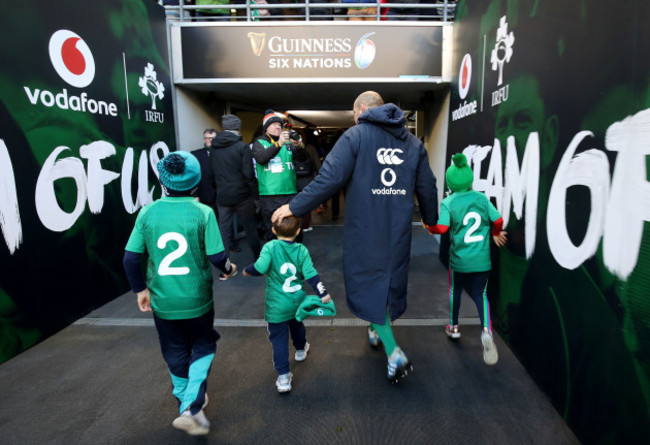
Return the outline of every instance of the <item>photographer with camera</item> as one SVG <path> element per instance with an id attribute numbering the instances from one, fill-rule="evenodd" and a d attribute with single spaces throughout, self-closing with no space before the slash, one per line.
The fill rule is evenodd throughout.
<path id="1" fill-rule="evenodd" d="M 271 217 L 274 211 L 281 206 L 290 202 L 293 196 L 297 193 L 295 172 L 293 162 L 293 154 L 295 147 L 290 141 L 290 130 L 283 130 L 283 119 L 270 109 L 265 112 L 263 120 L 263 126 L 264 134 L 255 140 L 252 147 L 252 155 L 256 162 L 256 167 L 259 191 L 259 199 L 263 226 L 265 230 L 265 239 L 269 240 L 275 238 L 272 231 Z M 293 141 L 300 145 L 299 141 Z"/>

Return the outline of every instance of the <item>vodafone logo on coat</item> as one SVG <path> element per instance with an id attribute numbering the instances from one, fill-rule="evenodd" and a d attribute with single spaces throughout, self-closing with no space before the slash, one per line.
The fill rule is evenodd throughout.
<path id="1" fill-rule="evenodd" d="M 385 188 L 371 188 L 371 193 L 374 195 L 393 195 L 406 196 L 406 190 L 404 189 L 391 188 L 397 181 L 397 173 L 390 167 L 388 167 L 381 170 L 380 177 L 381 182 Z M 379 164 L 384 165 L 399 166 L 405 161 L 397 156 L 404 153 L 403 149 L 396 148 L 379 148 L 376 153 L 376 157 Z"/>
<path id="2" fill-rule="evenodd" d="M 49 43 L 49 53 L 52 64 L 56 71 L 62 79 L 73 87 L 82 88 L 86 87 L 93 81 L 95 74 L 95 64 L 94 59 L 89 47 L 83 39 L 77 34 L 69 30 L 57 30 L 51 37 Z"/>
<path id="3" fill-rule="evenodd" d="M 461 99 L 465 99 L 468 93 L 471 81 L 472 69 L 472 60 L 470 54 L 466 54 L 463 58 L 460 66 L 459 77 L 459 95 Z"/>

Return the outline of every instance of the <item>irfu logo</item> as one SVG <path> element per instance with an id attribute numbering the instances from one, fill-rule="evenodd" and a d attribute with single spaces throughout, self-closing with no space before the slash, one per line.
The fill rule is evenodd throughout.
<path id="1" fill-rule="evenodd" d="M 151 96 L 152 102 L 151 109 L 156 111 L 156 98 L 161 99 L 163 98 L 165 89 L 163 84 L 157 80 L 157 75 L 152 64 L 148 63 L 144 71 L 144 76 L 139 78 L 138 84 L 141 88 L 142 94 L 146 96 Z"/>
<path id="2" fill-rule="evenodd" d="M 494 71 L 498 70 L 499 73 L 497 86 L 500 86 L 503 82 L 503 69 L 504 63 L 509 62 L 513 53 L 512 45 L 513 46 L 515 39 L 512 30 L 508 35 L 508 25 L 506 21 L 506 15 L 500 18 L 500 27 L 497 29 L 496 42 L 495 46 L 491 53 L 491 58 L 492 70 Z"/>

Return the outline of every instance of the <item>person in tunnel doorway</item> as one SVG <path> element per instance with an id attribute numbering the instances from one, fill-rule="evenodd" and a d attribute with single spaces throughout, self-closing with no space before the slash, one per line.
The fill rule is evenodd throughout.
<path id="1" fill-rule="evenodd" d="M 180 414 L 171 425 L 192 435 L 207 435 L 211 426 L 202 409 L 207 405 L 207 379 L 217 347 L 218 333 L 213 327 L 214 317 L 211 263 L 230 277 L 237 273 L 237 268 L 225 254 L 214 212 L 208 207 L 196 201 L 192 196 L 201 178 L 199 163 L 194 156 L 186 152 L 178 151 L 166 155 L 157 165 L 160 181 L 166 196 L 142 208 L 139 213 L 126 247 L 123 263 L 129 283 L 136 294 L 139 309 L 144 312 L 151 311 L 158 334 L 162 355 L 168 366 Z M 148 255 L 146 282 L 140 267 L 142 257 L 145 251 Z"/>
<path id="2" fill-rule="evenodd" d="M 290 141 L 289 131 L 283 131 L 283 120 L 274 111 L 269 109 L 265 113 L 263 120 L 263 126 L 264 134 L 255 140 L 252 147 L 252 155 L 256 162 L 256 167 L 258 182 L 262 222 L 264 227 L 266 240 L 275 239 L 272 230 L 271 216 L 278 207 L 289 202 L 296 193 L 296 177 L 293 164 L 293 145 Z"/>
<path id="3" fill-rule="evenodd" d="M 194 155 L 199 162 L 201 170 L 201 179 L 198 186 L 197 193 L 197 197 L 201 203 L 211 207 L 216 215 L 216 188 L 211 160 L 211 147 L 213 139 L 216 137 L 217 133 L 216 129 L 206 129 L 203 133 L 203 147 L 192 151 L 191 154 Z"/>
<path id="4" fill-rule="evenodd" d="M 482 327 L 481 340 L 483 347 L 483 358 L 486 364 L 493 365 L 498 361 L 498 352 L 493 339 L 489 305 L 487 297 L 487 286 L 491 265 L 489 241 L 490 224 L 494 225 L 491 231 L 493 240 L 498 247 L 505 245 L 507 232 L 502 231 L 503 221 L 498 211 L 483 193 L 471 190 L 474 176 L 464 154 L 458 153 L 453 156 L 453 161 L 446 171 L 446 181 L 449 188 L 453 193 L 442 201 L 439 222 L 434 226 L 425 226 L 431 234 L 442 234 L 450 231 L 451 242 L 450 253 L 449 284 L 450 322 L 444 330 L 450 339 L 459 339 L 461 335 L 458 323 L 461 294 L 464 286 L 468 288 L 477 308 Z"/>
<path id="5" fill-rule="evenodd" d="M 402 110 L 392 103 L 385 103 L 377 92 L 367 91 L 358 96 L 354 103 L 353 109 L 356 126 L 349 129 L 341 136 L 324 162 L 317 177 L 289 203 L 277 209 L 273 216 L 273 222 L 291 215 L 301 215 L 313 209 L 343 187 L 346 194 L 343 245 L 343 267 L 348 307 L 354 315 L 369 322 L 368 337 L 371 346 L 376 347 L 383 343 L 388 359 L 387 379 L 394 384 L 412 369 L 411 361 L 397 344 L 390 323 L 402 316 L 406 309 L 408 272 L 410 258 L 414 202 L 413 195 L 417 197 L 423 221 L 433 225 L 437 219 L 437 197 L 436 180 L 430 168 L 425 147 L 405 126 L 406 119 Z"/>
<path id="6" fill-rule="evenodd" d="M 260 241 L 257 233 L 255 212 L 254 195 L 257 186 L 254 175 L 251 151 L 248 144 L 243 141 L 240 133 L 241 121 L 237 116 L 230 114 L 222 116 L 222 127 L 224 131 L 218 133 L 212 142 L 212 152 L 211 161 L 218 192 L 216 198 L 220 229 L 227 255 L 233 250 L 233 220 L 235 216 L 244 229 L 246 237 L 254 257 L 258 258 L 261 248 Z M 225 274 L 221 274 L 220 280 L 225 280 Z"/>
<path id="7" fill-rule="evenodd" d="M 314 144 L 314 139 L 307 134 L 307 138 L 303 138 L 301 131 L 296 131 L 300 138 L 296 140 L 292 139 L 291 141 L 295 148 L 294 155 L 294 167 L 297 183 L 297 191 L 300 192 L 311 182 L 320 168 L 321 162 Z M 307 212 L 302 218 L 302 231 L 307 232 L 312 231 L 311 220 L 311 212 Z M 302 143 L 304 139 L 307 143 Z"/>

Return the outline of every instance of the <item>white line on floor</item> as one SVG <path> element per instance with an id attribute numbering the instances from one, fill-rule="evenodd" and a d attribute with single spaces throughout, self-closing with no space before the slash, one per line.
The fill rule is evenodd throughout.
<path id="1" fill-rule="evenodd" d="M 153 319 L 127 318 L 87 318 L 80 319 L 73 323 L 74 325 L 97 326 L 121 326 L 144 327 L 154 327 Z M 355 318 L 329 318 L 319 319 L 311 318 L 304 321 L 306 326 L 325 327 L 352 327 L 367 326 L 369 322 Z M 214 324 L 215 327 L 266 327 L 266 321 L 259 319 L 215 319 Z M 403 326 L 407 327 L 426 326 L 444 326 L 449 323 L 449 318 L 440 318 L 430 319 L 399 319 L 392 323 L 393 326 Z M 475 317 L 469 318 L 459 318 L 459 325 L 480 325 L 479 318 Z"/>

